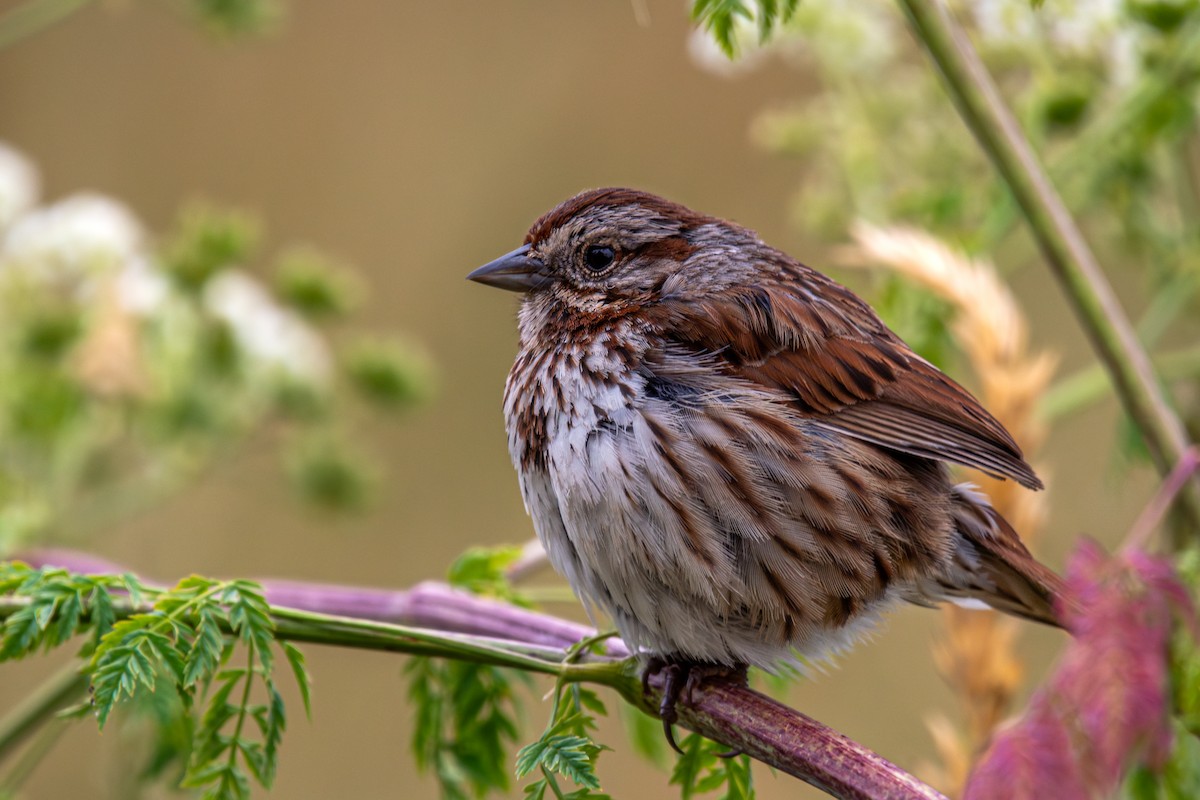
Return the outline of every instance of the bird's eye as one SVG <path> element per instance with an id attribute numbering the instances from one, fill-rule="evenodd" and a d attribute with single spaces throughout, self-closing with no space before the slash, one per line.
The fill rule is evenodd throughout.
<path id="1" fill-rule="evenodd" d="M 596 272 L 601 272 L 611 265 L 615 257 L 615 252 L 613 248 L 605 245 L 593 245 L 586 248 L 584 255 L 584 260 L 588 268 Z"/>

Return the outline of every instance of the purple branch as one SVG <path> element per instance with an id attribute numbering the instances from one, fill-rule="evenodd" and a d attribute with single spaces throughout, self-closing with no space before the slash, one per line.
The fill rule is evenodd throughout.
<path id="1" fill-rule="evenodd" d="M 943 795 L 872 751 L 821 723 L 753 690 L 728 683 L 710 682 L 702 684 L 689 694 L 685 691 L 677 709 L 683 725 L 709 738 L 739 750 L 762 762 L 844 800 L 945 800 Z M 650 677 L 648 684 L 654 695 L 652 701 L 656 706 L 663 687 L 663 677 L 660 673 Z"/>
<path id="2" fill-rule="evenodd" d="M 383 590 L 267 579 L 261 582 L 269 602 L 274 605 L 321 613 L 494 638 L 524 643 L 565 649 L 597 633 L 591 627 L 471 594 L 439 582 L 426 581 L 408 590 Z M 631 653 L 621 640 L 614 638 L 605 641 L 607 654 L 619 658 L 627 658 Z"/>
<path id="3" fill-rule="evenodd" d="M 942 795 L 878 755 L 824 725 L 750 689 L 712 681 L 701 685 L 681 698 L 678 708 L 681 724 L 709 738 L 739 749 L 759 761 L 846 800 L 944 800 Z M 426 582 L 408 590 L 384 590 L 267 579 L 262 581 L 269 602 L 277 606 L 332 615 L 467 634 L 564 649 L 595 634 L 593 628 L 470 594 L 436 582 Z M 120 573 L 125 571 L 121 566 L 87 554 L 67 550 L 45 549 L 25 553 L 22 560 L 36 567 L 53 566 L 84 573 Z M 662 674 L 649 677 L 647 695 L 638 705 L 644 710 L 656 709 L 662 690 Z M 609 655 L 626 658 L 631 651 L 616 638 L 605 641 Z"/>

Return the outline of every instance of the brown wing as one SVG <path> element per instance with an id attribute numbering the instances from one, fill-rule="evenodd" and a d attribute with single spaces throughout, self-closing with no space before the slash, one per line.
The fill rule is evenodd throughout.
<path id="1" fill-rule="evenodd" d="M 778 280 L 768 284 L 731 288 L 697 300 L 667 298 L 655 308 L 664 333 L 681 344 L 720 356 L 732 374 L 788 394 L 797 408 L 829 428 L 898 451 L 977 468 L 993 476 L 1011 478 L 1032 489 L 1043 486 L 1006 430 L 971 394 L 911 350 L 852 292 L 813 270 L 788 265 Z"/>

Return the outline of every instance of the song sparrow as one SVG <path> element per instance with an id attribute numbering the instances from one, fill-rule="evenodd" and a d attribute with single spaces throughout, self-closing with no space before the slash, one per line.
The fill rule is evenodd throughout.
<path id="1" fill-rule="evenodd" d="M 509 443 L 525 503 L 550 560 L 584 602 L 608 612 L 626 642 L 646 653 L 685 664 L 776 667 L 796 654 L 818 658 L 848 643 L 893 602 L 973 601 L 1040 622 L 1057 625 L 1053 604 L 1061 581 L 1033 559 L 1010 526 L 970 484 L 953 484 L 946 463 L 965 465 L 1039 489 L 1042 485 L 1007 432 L 968 392 L 910 349 L 852 291 L 762 242 L 752 231 L 638 190 L 610 188 L 581 193 L 538 219 L 519 248 L 470 274 L 479 283 L 525 293 L 519 314 L 520 350 L 507 380 L 504 404 Z"/>

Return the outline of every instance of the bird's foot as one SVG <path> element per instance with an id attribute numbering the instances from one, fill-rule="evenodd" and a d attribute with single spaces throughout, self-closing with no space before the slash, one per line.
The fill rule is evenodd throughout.
<path id="1" fill-rule="evenodd" d="M 659 673 L 663 673 L 663 688 L 659 706 L 659 715 L 662 721 L 666 742 L 680 755 L 684 754 L 674 738 L 673 727 L 678 719 L 676 706 L 681 698 L 690 705 L 696 688 L 705 682 L 716 681 L 744 687 L 748 685 L 748 666 L 743 664 L 730 666 L 705 662 L 698 662 L 661 656 L 652 656 L 642 674 L 643 692 L 649 694 L 649 677 Z M 730 758 L 741 754 L 740 749 L 717 754 L 723 758 Z"/>

